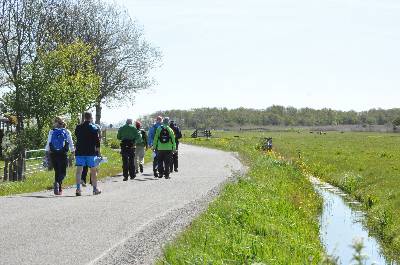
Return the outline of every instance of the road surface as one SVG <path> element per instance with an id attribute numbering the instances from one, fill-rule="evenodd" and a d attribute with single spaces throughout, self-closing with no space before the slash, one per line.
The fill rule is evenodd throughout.
<path id="1" fill-rule="evenodd" d="M 54 196 L 51 191 L 47 191 L 4 197 L 0 197 L 0 264 L 53 264 L 152 264 L 161 253 L 162 246 L 181 231 L 202 211 L 206 208 L 208 202 L 216 195 L 221 184 L 238 172 L 243 172 L 243 167 L 234 154 L 210 149 L 185 145 L 180 145 L 180 161 L 179 173 L 171 173 L 171 179 L 155 179 L 152 175 L 151 165 L 145 165 L 145 174 L 139 174 L 136 179 L 123 182 L 121 176 L 109 178 L 98 184 L 104 192 L 98 196 L 92 196 L 90 187 L 84 188 L 82 197 L 74 197 L 75 188 L 65 189 L 63 196 Z"/>

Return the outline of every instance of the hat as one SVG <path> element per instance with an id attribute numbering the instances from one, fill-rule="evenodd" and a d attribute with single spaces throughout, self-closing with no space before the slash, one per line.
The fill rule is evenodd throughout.
<path id="1" fill-rule="evenodd" d="M 170 119 L 168 118 L 170 117 L 165 117 L 163 120 L 164 125 L 165 124 L 169 124 Z"/>

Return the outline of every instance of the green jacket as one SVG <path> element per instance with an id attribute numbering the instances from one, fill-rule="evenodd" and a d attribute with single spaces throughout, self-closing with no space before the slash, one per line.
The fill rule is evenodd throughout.
<path id="1" fill-rule="evenodd" d="M 170 151 L 168 150 L 175 151 L 176 149 L 176 145 L 175 136 L 173 130 L 168 126 L 163 124 L 163 125 L 158 128 L 157 129 L 154 137 L 153 144 L 155 150 L 166 151 Z M 166 128 L 168 130 L 170 138 L 170 141 L 167 143 L 161 143 L 160 139 L 160 135 L 162 128 Z"/>
<path id="2" fill-rule="evenodd" d="M 119 128 L 117 136 L 117 139 L 122 141 L 123 140 L 132 140 L 136 143 L 142 141 L 141 135 L 140 134 L 136 127 L 132 125 L 125 124 L 125 125 Z"/>
<path id="3" fill-rule="evenodd" d="M 147 136 L 146 132 L 143 129 L 139 129 L 138 132 L 139 133 L 141 137 L 139 138 L 141 139 L 136 142 L 136 146 L 142 146 L 147 147 Z"/>

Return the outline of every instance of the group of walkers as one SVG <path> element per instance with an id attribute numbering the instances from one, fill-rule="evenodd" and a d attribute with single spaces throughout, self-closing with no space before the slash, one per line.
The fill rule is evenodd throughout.
<path id="1" fill-rule="evenodd" d="M 174 121 L 170 121 L 168 117 L 163 118 L 158 116 L 155 123 L 150 127 L 148 135 L 142 127 L 141 121 L 136 121 L 134 126 L 132 119 L 128 119 L 125 125 L 118 129 L 117 138 L 120 142 L 122 160 L 123 176 L 123 180 L 134 179 L 139 172 L 143 173 L 145 151 L 150 148 L 153 150 L 153 173 L 156 178 L 170 178 L 170 173 L 174 171 L 178 173 L 178 150 L 179 140 L 182 136 L 181 131 Z M 67 129 L 64 121 L 59 117 L 55 118 L 53 126 L 48 135 L 48 139 L 45 149 L 47 153 L 55 172 L 54 195 L 62 195 L 62 182 L 66 175 L 66 170 L 68 163 L 67 153 L 69 151 L 75 155 L 76 175 L 76 196 L 81 196 L 82 193 L 81 186 L 86 186 L 86 177 L 88 172 L 90 172 L 90 183 L 93 188 L 93 195 L 101 194 L 101 190 L 97 186 L 97 171 L 98 166 L 102 160 L 100 149 L 100 127 L 93 123 L 92 114 L 86 111 L 83 116 L 83 122 L 75 127 L 76 145 L 74 145 L 71 132 Z"/>
<path id="2" fill-rule="evenodd" d="M 121 152 L 123 164 L 123 180 L 134 179 L 139 171 L 143 173 L 143 167 L 145 150 L 149 148 L 153 149 L 153 172 L 155 177 L 160 178 L 164 177 L 169 180 L 171 171 L 178 172 L 178 150 L 179 140 L 182 136 L 181 131 L 174 121 L 170 121 L 168 117 L 163 118 L 158 116 L 154 125 L 150 127 L 148 136 L 141 126 L 141 124 L 138 120 L 133 127 L 132 119 L 128 119 L 125 125 L 121 127 L 118 131 L 117 139 L 121 141 Z"/>

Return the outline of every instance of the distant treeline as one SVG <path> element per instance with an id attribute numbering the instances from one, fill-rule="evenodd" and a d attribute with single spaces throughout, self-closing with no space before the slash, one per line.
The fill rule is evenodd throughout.
<path id="1" fill-rule="evenodd" d="M 144 117 L 141 119 L 148 124 L 158 115 L 167 116 L 177 121 L 182 128 L 207 128 L 216 129 L 234 127 L 259 126 L 307 126 L 352 125 L 388 125 L 397 124 L 400 120 L 400 108 L 384 110 L 385 109 L 373 109 L 366 111 L 359 112 L 353 111 L 339 111 L 325 108 L 318 110 L 310 108 L 303 108 L 299 109 L 292 107 L 286 107 L 274 105 L 266 109 L 255 109 L 239 108 L 235 109 L 219 108 L 201 108 L 189 110 L 174 110 L 160 111 Z"/>

